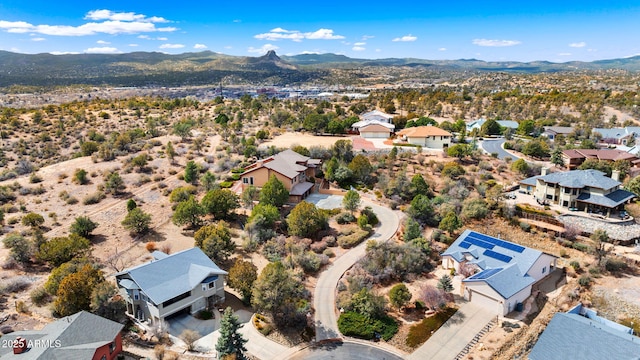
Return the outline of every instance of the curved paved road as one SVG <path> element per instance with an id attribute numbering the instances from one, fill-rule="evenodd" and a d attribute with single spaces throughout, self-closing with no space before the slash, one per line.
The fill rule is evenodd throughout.
<path id="1" fill-rule="evenodd" d="M 367 240 L 360 244 L 337 259 L 332 266 L 331 266 L 320 275 L 314 293 L 315 322 L 316 326 L 316 341 L 341 338 L 337 325 L 337 316 L 335 307 L 336 301 L 336 289 L 339 281 L 343 274 L 361 258 L 365 253 Z M 380 220 L 380 224 L 370 239 L 381 241 L 386 241 L 394 236 L 399 226 L 399 218 L 393 211 L 388 208 L 365 201 L 363 201 L 363 206 L 371 206 L 374 211 Z"/>
<path id="2" fill-rule="evenodd" d="M 332 342 L 323 344 L 319 346 L 305 348 L 287 359 L 292 360 L 314 360 L 337 359 L 362 360 L 369 360 L 373 359 L 380 360 L 401 360 L 403 358 L 378 347 L 348 341 L 343 342 Z"/>
<path id="3" fill-rule="evenodd" d="M 496 153 L 498 154 L 498 158 L 502 160 L 506 157 L 510 157 L 514 161 L 520 158 L 506 151 L 502 147 L 506 139 L 502 138 L 493 140 L 488 140 L 486 139 L 481 142 L 481 146 L 483 150 L 489 154 Z"/>

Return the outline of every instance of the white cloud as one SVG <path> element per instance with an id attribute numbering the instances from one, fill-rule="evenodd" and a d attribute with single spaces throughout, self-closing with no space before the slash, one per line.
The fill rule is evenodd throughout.
<path id="1" fill-rule="evenodd" d="M 437 50 L 439 51 L 447 51 L 447 48 L 442 47 Z"/>
<path id="2" fill-rule="evenodd" d="M 161 41 L 166 41 L 169 39 L 165 37 L 159 37 L 157 38 L 156 39 L 156 40 Z"/>
<path id="3" fill-rule="evenodd" d="M 377 49 L 374 51 L 378 52 L 382 52 L 382 50 L 381 49 Z"/>
<path id="4" fill-rule="evenodd" d="M 351 49 L 354 51 L 365 51 L 366 49 L 366 48 L 359 46 L 355 46 Z"/>
<path id="5" fill-rule="evenodd" d="M 196 49 L 207 49 L 207 46 L 203 44 L 195 44 L 193 48 Z"/>
<path id="6" fill-rule="evenodd" d="M 147 35 L 140 35 L 136 38 L 143 39 L 149 39 L 151 38 Z"/>
<path id="7" fill-rule="evenodd" d="M 366 45 L 366 42 L 358 42 L 354 43 L 354 46 L 362 46 Z"/>
<path id="8" fill-rule="evenodd" d="M 513 40 L 506 40 L 486 39 L 475 39 L 471 42 L 475 45 L 486 47 L 506 47 L 513 46 L 521 44 L 521 41 Z"/>
<path id="9" fill-rule="evenodd" d="M 95 54 L 116 54 L 121 53 L 121 51 L 114 47 L 92 47 L 94 48 L 89 48 L 85 50 L 84 49 L 84 53 Z"/>
<path id="10" fill-rule="evenodd" d="M 367 35 L 363 35 L 362 37 L 362 41 L 366 41 L 370 39 L 375 38 L 375 36 Z"/>
<path id="11" fill-rule="evenodd" d="M 40 37 L 35 37 L 30 40 L 38 42 L 42 41 L 44 41 L 47 39 Z"/>
<path id="12" fill-rule="evenodd" d="M 63 55 L 76 54 L 80 54 L 77 52 L 69 52 L 57 51 L 54 51 L 50 52 L 50 54 L 55 55 Z"/>
<path id="13" fill-rule="evenodd" d="M 161 49 L 178 49 L 183 48 L 186 46 L 182 44 L 172 44 L 166 43 L 168 44 L 163 44 L 158 47 Z"/>
<path id="14" fill-rule="evenodd" d="M 253 37 L 260 40 L 276 41 L 281 40 L 291 40 L 296 42 L 300 42 L 305 39 L 316 40 L 335 40 L 344 39 L 344 36 L 334 34 L 333 30 L 321 28 L 313 32 L 301 32 L 297 30 L 287 30 L 279 27 L 271 30 L 268 33 L 258 34 Z"/>
<path id="15" fill-rule="evenodd" d="M 315 54 L 313 55 L 321 54 L 320 52 L 314 51 L 304 51 L 300 53 L 303 54 Z"/>
<path id="16" fill-rule="evenodd" d="M 571 43 L 567 46 L 574 48 L 582 48 L 586 46 L 587 45 L 586 42 L 578 42 L 574 43 Z"/>
<path id="17" fill-rule="evenodd" d="M 239 19 L 234 19 L 233 22 L 235 23 L 239 23 L 242 21 Z"/>
<path id="18" fill-rule="evenodd" d="M 566 52 L 562 52 L 564 53 L 558 53 L 558 56 L 570 56 L 573 54 Z"/>
<path id="19" fill-rule="evenodd" d="M 264 54 L 271 50 L 275 50 L 279 49 L 279 47 L 271 44 L 266 44 L 259 48 L 249 47 L 247 51 L 250 53 L 255 53 Z"/>
<path id="20" fill-rule="evenodd" d="M 125 12 L 117 13 L 110 10 L 103 9 L 101 10 L 95 10 L 91 11 L 86 14 L 85 19 L 94 20 L 104 20 L 127 21 L 143 21 L 157 23 L 164 23 L 169 21 L 165 19 L 160 17 L 153 16 L 149 18 L 145 15 L 140 14 L 136 14 L 132 12 Z"/>
<path id="21" fill-rule="evenodd" d="M 140 45 L 138 44 L 132 43 L 127 45 L 130 47 L 136 47 Z"/>
<path id="22" fill-rule="evenodd" d="M 171 27 L 156 28 L 155 23 L 168 22 L 168 20 L 158 17 L 151 17 L 149 18 L 144 15 L 132 13 L 115 13 L 109 10 L 95 10 L 88 12 L 84 19 L 94 20 L 78 26 L 62 25 L 50 25 L 46 24 L 36 25 L 22 21 L 9 22 L 11 21 L 0 20 L 0 29 L 10 33 L 33 33 L 56 36 L 83 36 L 99 34 L 129 34 L 145 32 L 171 32 L 179 29 Z"/>
<path id="23" fill-rule="evenodd" d="M 99 40 L 95 43 L 99 44 L 104 45 L 110 44 L 111 43 L 103 40 Z"/>
<path id="24" fill-rule="evenodd" d="M 231 49 L 234 47 L 230 46 L 226 46 L 223 48 L 227 49 Z"/>
<path id="25" fill-rule="evenodd" d="M 410 34 L 400 37 L 395 38 L 391 41 L 396 42 L 412 42 L 417 40 L 417 37 Z"/>

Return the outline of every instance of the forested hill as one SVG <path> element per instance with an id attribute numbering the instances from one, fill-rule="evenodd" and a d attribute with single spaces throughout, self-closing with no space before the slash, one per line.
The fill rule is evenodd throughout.
<path id="1" fill-rule="evenodd" d="M 336 54 L 307 54 L 280 57 L 273 50 L 260 57 L 246 57 L 225 55 L 208 51 L 173 55 L 156 52 L 137 52 L 122 54 L 69 54 L 65 55 L 39 54 L 22 54 L 0 51 L 0 88 L 14 85 L 33 86 L 99 85 L 122 86 L 176 86 L 217 84 L 221 82 L 228 84 L 300 85 L 307 83 L 334 83 L 338 80 L 348 81 L 357 78 L 353 73 L 365 68 L 375 72 L 385 73 L 386 68 L 416 68 L 433 70 L 441 72 L 452 71 L 491 71 L 528 73 L 616 69 L 632 71 L 640 71 L 640 57 L 584 62 L 553 63 L 544 61 L 532 62 L 489 62 L 473 59 L 449 60 L 429 60 L 408 58 L 358 59 Z"/>

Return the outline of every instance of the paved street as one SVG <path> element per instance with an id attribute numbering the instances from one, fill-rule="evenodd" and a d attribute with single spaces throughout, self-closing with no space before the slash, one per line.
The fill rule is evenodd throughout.
<path id="1" fill-rule="evenodd" d="M 336 288 L 339 280 L 348 269 L 365 254 L 366 246 L 366 241 L 365 241 L 340 257 L 335 263 L 322 273 L 320 275 L 314 293 L 314 300 L 316 331 L 316 341 L 339 338 L 340 334 L 337 327 L 337 318 L 335 306 L 336 300 Z M 371 206 L 373 210 L 377 215 L 380 221 L 380 224 L 371 238 L 380 241 L 387 241 L 394 235 L 398 228 L 399 224 L 398 216 L 393 211 L 388 208 L 364 201 L 362 206 Z"/>
<path id="2" fill-rule="evenodd" d="M 331 342 L 315 347 L 309 347 L 302 350 L 287 359 L 292 360 L 311 360 L 334 359 L 365 360 L 399 360 L 403 358 L 399 355 L 393 354 L 372 344 L 364 344 L 347 341 L 345 342 Z"/>
<path id="3" fill-rule="evenodd" d="M 467 302 L 461 304 L 459 310 L 437 331 L 420 347 L 407 357 L 408 360 L 445 360 L 454 359 L 484 326 L 492 320 L 496 316 L 483 308 Z"/>
<path id="4" fill-rule="evenodd" d="M 480 142 L 480 145 L 484 151 L 488 153 L 488 154 L 497 153 L 499 159 L 504 160 L 505 157 L 510 157 L 513 161 L 520 158 L 504 150 L 502 147 L 505 141 L 504 137 L 498 139 L 492 139 L 490 140 L 486 139 Z"/>

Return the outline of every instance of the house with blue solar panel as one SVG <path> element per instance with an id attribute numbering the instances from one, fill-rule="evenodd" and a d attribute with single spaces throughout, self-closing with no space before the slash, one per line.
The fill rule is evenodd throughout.
<path id="1" fill-rule="evenodd" d="M 475 273 L 462 280 L 460 295 L 469 301 L 499 315 L 505 315 L 516 309 L 518 303 L 523 303 L 531 294 L 533 285 L 547 276 L 556 268 L 557 257 L 543 252 L 466 229 L 447 250 L 441 254 L 443 269 L 453 269 L 459 274 L 462 266 L 471 267 Z"/>
<path id="2" fill-rule="evenodd" d="M 209 308 L 225 301 L 224 282 L 227 272 L 220 269 L 198 246 L 190 249 L 168 255 L 159 251 L 153 252 L 153 261 L 121 271 L 115 275 L 119 290 L 127 305 L 126 313 L 130 316 L 141 321 L 151 320 L 153 324 L 170 316 L 185 313 L 193 314 L 201 310 Z"/>

